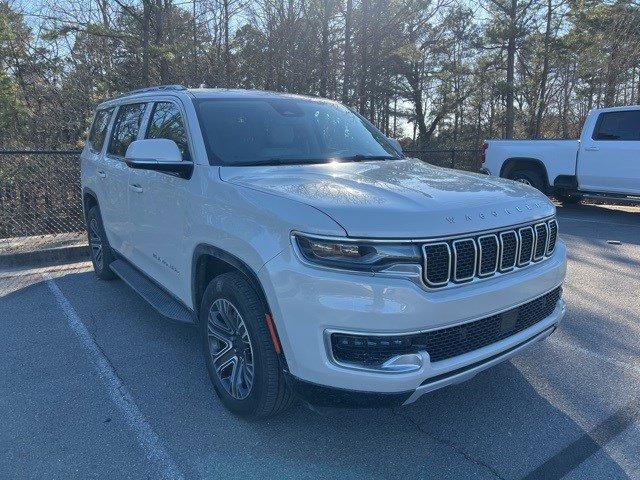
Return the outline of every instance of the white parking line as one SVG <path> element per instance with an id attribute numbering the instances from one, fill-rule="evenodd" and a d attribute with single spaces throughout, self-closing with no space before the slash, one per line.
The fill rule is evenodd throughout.
<path id="1" fill-rule="evenodd" d="M 183 479 L 184 477 L 157 435 L 147 421 L 135 403 L 127 388 L 121 381 L 72 306 L 62 292 L 49 273 L 44 273 L 43 278 L 59 304 L 66 316 L 68 325 L 78 338 L 93 362 L 100 377 L 104 382 L 110 398 L 123 414 L 126 421 L 134 433 L 140 446 L 144 451 L 148 460 L 154 463 L 158 467 L 161 478 L 170 479 Z"/>

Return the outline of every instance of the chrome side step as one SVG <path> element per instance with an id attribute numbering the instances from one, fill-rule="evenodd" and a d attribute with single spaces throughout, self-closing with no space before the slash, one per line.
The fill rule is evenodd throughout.
<path id="1" fill-rule="evenodd" d="M 171 320 L 182 323 L 192 324 L 196 324 L 196 317 L 194 313 L 147 277 L 127 261 L 122 259 L 118 259 L 109 265 L 112 271 L 145 300 L 161 315 Z"/>

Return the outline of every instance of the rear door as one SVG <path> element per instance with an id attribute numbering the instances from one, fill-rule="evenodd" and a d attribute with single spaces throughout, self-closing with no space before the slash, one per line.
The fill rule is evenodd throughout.
<path id="1" fill-rule="evenodd" d="M 81 154 L 82 172 L 82 186 L 90 190 L 95 194 L 100 205 L 102 205 L 105 194 L 105 181 L 106 177 L 105 170 L 103 163 L 103 153 L 110 124 L 112 119 L 114 107 L 98 109 L 94 117 L 87 141 Z"/>
<path id="2" fill-rule="evenodd" d="M 633 194 L 640 194 L 640 109 L 601 112 L 595 120 L 595 125 L 591 134 L 582 139 L 579 152 L 577 170 L 579 186 L 580 190 L 608 193 Z"/>
<path id="3" fill-rule="evenodd" d="M 131 227 L 128 201 L 129 189 L 129 168 L 124 161 L 124 157 L 129 144 L 137 139 L 142 121 L 147 107 L 147 103 L 132 103 L 119 106 L 117 110 L 108 145 L 103 162 L 104 185 L 105 185 L 101 207 L 101 213 L 106 232 L 111 246 L 126 257 L 130 257 L 131 245 Z"/>
<path id="4" fill-rule="evenodd" d="M 181 299 L 188 299 L 190 293 L 186 290 L 191 283 L 184 281 L 184 275 L 188 274 L 191 257 L 185 250 L 185 238 L 188 234 L 189 216 L 190 207 L 187 203 L 187 188 L 190 180 L 167 173 L 138 169 L 130 169 L 130 207 L 132 227 L 133 262 L 163 287 Z M 173 140 L 178 146 L 182 154 L 183 161 L 191 160 L 191 153 L 183 109 L 179 101 L 170 97 L 159 99 L 150 106 L 151 110 L 144 133 L 140 138 L 161 138 Z"/>

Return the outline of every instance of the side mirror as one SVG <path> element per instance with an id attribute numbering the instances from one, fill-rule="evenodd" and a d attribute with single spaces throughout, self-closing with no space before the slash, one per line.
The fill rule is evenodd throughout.
<path id="1" fill-rule="evenodd" d="M 402 148 L 400 143 L 397 139 L 387 137 L 388 140 L 396 151 L 397 151 L 398 154 L 403 155 L 403 153 Z"/>
<path id="2" fill-rule="evenodd" d="M 134 141 L 129 146 L 125 154 L 125 162 L 130 168 L 150 170 L 174 174 L 186 178 L 190 177 L 193 170 L 193 163 L 191 162 L 182 160 L 182 155 L 177 145 L 173 140 L 167 139 L 143 139 Z"/>

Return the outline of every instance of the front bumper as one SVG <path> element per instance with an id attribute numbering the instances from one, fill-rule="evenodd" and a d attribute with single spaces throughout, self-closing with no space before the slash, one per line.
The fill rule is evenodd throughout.
<path id="1" fill-rule="evenodd" d="M 259 273 L 276 325 L 290 373 L 298 383 L 363 394 L 390 394 L 402 403 L 413 401 L 422 394 L 440 387 L 467 379 L 480 371 L 508 358 L 551 333 L 566 311 L 561 299 L 551 314 L 531 327 L 500 341 L 461 355 L 431 363 L 427 352 L 423 352 L 419 368 L 386 372 L 363 368 L 352 368 L 336 363 L 327 344 L 327 331 L 350 332 L 365 335 L 398 335 L 438 329 L 469 322 L 503 312 L 541 296 L 562 284 L 566 268 L 566 248 L 560 240 L 553 255 L 543 262 L 513 273 L 475 283 L 438 291 L 427 291 L 409 280 L 368 274 L 357 274 L 317 268 L 302 264 L 292 250 L 286 250 L 266 264 Z M 307 391 L 318 390 L 306 387 Z"/>
<path id="2" fill-rule="evenodd" d="M 469 380 L 482 371 L 509 359 L 536 343 L 545 339 L 555 331 L 557 326 L 553 325 L 540 333 L 504 351 L 468 366 L 425 380 L 418 388 L 413 391 L 390 393 L 366 392 L 341 389 L 319 385 L 303 381 L 291 375 L 287 375 L 287 382 L 296 394 L 305 401 L 319 407 L 339 407 L 352 408 L 395 407 L 412 403 L 425 394 L 443 387 Z"/>

